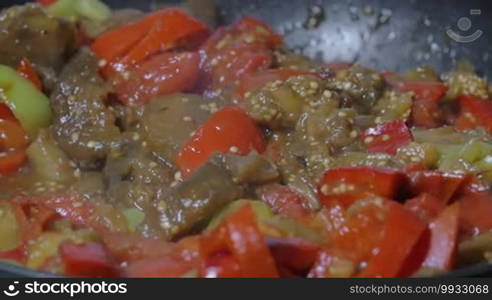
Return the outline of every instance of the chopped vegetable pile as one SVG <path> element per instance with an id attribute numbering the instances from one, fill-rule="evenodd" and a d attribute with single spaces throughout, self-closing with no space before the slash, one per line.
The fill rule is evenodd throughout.
<path id="1" fill-rule="evenodd" d="M 429 276 L 492 260 L 492 86 L 464 62 L 442 75 L 426 65 L 402 74 L 382 72 L 352 63 L 314 61 L 288 50 L 279 34 L 263 22 L 248 16 L 227 27 L 209 28 L 210 21 L 192 9 L 167 8 L 147 14 L 136 10 L 112 10 L 99 0 L 39 0 L 35 3 L 7 8 L 0 13 L 0 182 L 0 260 L 39 271 L 82 277 L 402 277 Z"/>

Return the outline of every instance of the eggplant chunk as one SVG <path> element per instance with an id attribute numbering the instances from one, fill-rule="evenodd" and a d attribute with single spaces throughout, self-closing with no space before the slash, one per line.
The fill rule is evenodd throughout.
<path id="1" fill-rule="evenodd" d="M 143 142 L 134 140 L 131 136 L 132 134 L 128 132 L 128 138 L 123 141 L 119 147 L 115 149 L 108 155 L 103 172 L 107 198 L 112 202 L 126 208 L 131 207 L 138 207 L 146 209 L 152 207 L 154 202 L 162 192 L 163 190 L 168 189 L 174 178 L 175 170 L 170 163 L 158 161 L 153 154 L 152 148 L 147 146 L 143 147 Z"/>
<path id="2" fill-rule="evenodd" d="M 97 169 L 105 159 L 111 148 L 120 139 L 120 132 L 115 123 L 116 119 L 113 112 L 105 105 L 110 89 L 98 72 L 97 59 L 94 54 L 84 47 L 65 67 L 60 75 L 60 79 L 51 96 L 51 104 L 54 115 L 54 122 L 53 127 L 54 136 L 59 145 L 78 166 L 84 169 Z"/>
<path id="3" fill-rule="evenodd" d="M 203 225 L 212 218 L 214 214 L 221 210 L 224 206 L 233 201 L 242 197 L 242 190 L 240 186 L 233 182 L 230 174 L 222 165 L 209 162 L 195 172 L 193 176 L 188 178 L 170 190 L 157 204 L 157 209 L 159 212 L 159 222 L 166 238 L 171 239 L 182 235 L 188 233 L 199 226 Z"/>
<path id="4" fill-rule="evenodd" d="M 0 15 L 0 64 L 8 65 L 14 68 L 18 67 L 20 61 L 24 58 L 28 58 L 46 81 L 59 71 L 68 58 L 72 53 L 74 48 L 75 32 L 74 26 L 62 20 L 50 17 L 38 6 L 32 5 L 17 6 L 4 10 Z"/>
<path id="5" fill-rule="evenodd" d="M 359 112 L 364 113 L 368 113 L 382 95 L 385 85 L 383 78 L 376 72 L 358 65 L 351 66 L 351 68 L 337 72 L 335 77 L 331 78 L 327 81 L 327 88 L 333 91 L 339 92 L 342 96 L 344 107 L 354 107 Z"/>
<path id="6" fill-rule="evenodd" d="M 185 94 L 175 94 L 170 96 L 160 97 L 155 99 L 145 106 L 140 122 L 142 130 L 148 139 L 149 146 L 153 147 L 158 155 L 166 159 L 172 159 L 189 139 L 195 130 L 201 125 L 219 108 L 220 104 L 206 100 L 197 95 Z"/>

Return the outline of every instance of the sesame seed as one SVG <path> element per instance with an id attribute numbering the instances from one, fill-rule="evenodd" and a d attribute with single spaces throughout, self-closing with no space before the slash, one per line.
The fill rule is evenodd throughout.
<path id="1" fill-rule="evenodd" d="M 384 141 L 388 141 L 390 138 L 391 137 L 387 134 L 385 134 L 382 136 L 382 140 Z"/>
<path id="2" fill-rule="evenodd" d="M 78 132 L 74 132 L 73 134 L 72 132 L 71 139 L 72 143 L 76 143 L 79 139 L 80 135 Z"/>
<path id="3" fill-rule="evenodd" d="M 104 59 L 102 59 L 98 61 L 98 65 L 101 69 L 102 68 L 106 66 L 108 62 Z"/>
<path id="4" fill-rule="evenodd" d="M 331 98 L 332 96 L 332 92 L 328 90 L 326 90 L 323 92 L 323 96 L 327 98 Z"/>
<path id="5" fill-rule="evenodd" d="M 130 72 L 126 71 L 128 72 L 124 72 L 123 71 L 122 76 L 125 81 L 128 81 L 130 78 Z"/>
<path id="6" fill-rule="evenodd" d="M 150 162 L 149 165 L 150 168 L 154 168 L 158 166 L 159 165 L 155 162 Z"/>
<path id="7" fill-rule="evenodd" d="M 187 122 L 191 122 L 192 120 L 193 119 L 189 116 L 185 116 L 184 118 L 183 116 L 183 121 Z"/>
<path id="8" fill-rule="evenodd" d="M 355 130 L 354 130 L 350 132 L 350 137 L 352 138 L 356 138 L 358 136 L 358 132 Z"/>
<path id="9" fill-rule="evenodd" d="M 174 174 L 174 179 L 177 181 L 181 181 L 182 177 L 182 173 L 179 171 Z"/>
<path id="10" fill-rule="evenodd" d="M 237 146 L 234 146 L 230 147 L 229 151 L 232 153 L 237 153 L 239 152 L 239 148 Z"/>
<path id="11" fill-rule="evenodd" d="M 324 184 L 323 186 L 322 184 L 321 190 L 322 194 L 326 196 L 327 195 L 329 195 L 329 189 L 328 185 Z"/>
<path id="12" fill-rule="evenodd" d="M 370 136 L 368 138 L 367 136 L 364 140 L 364 143 L 367 144 L 372 143 L 374 140 L 374 138 Z"/>
<path id="13" fill-rule="evenodd" d="M 310 84 L 309 84 L 312 89 L 318 89 L 319 87 L 319 86 L 318 82 L 314 81 L 311 81 Z"/>

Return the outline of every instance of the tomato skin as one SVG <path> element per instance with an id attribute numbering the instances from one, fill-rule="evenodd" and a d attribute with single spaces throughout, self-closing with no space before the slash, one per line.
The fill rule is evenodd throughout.
<path id="1" fill-rule="evenodd" d="M 279 46 L 282 42 L 281 37 L 274 33 L 272 29 L 265 24 L 258 20 L 250 17 L 246 17 L 231 26 L 219 28 L 202 46 L 200 51 L 202 58 L 202 69 L 201 80 L 198 89 L 207 93 L 212 93 L 236 85 L 242 77 L 270 67 L 273 61 L 272 54 L 272 50 Z"/>
<path id="2" fill-rule="evenodd" d="M 231 152 L 231 147 L 236 147 L 234 153 L 238 155 L 246 155 L 255 149 L 260 153 L 264 151 L 266 146 L 262 133 L 251 118 L 239 107 L 233 105 L 224 108 L 216 113 L 200 128 L 196 132 L 186 145 L 180 151 L 175 159 L 176 163 L 180 168 L 183 176 L 187 176 L 200 167 L 209 157 L 215 153 L 227 153 Z"/>
<path id="3" fill-rule="evenodd" d="M 219 253 L 209 258 L 203 271 L 202 277 L 207 278 L 238 278 L 242 277 L 241 270 L 239 265 L 232 255 L 227 253 Z"/>
<path id="4" fill-rule="evenodd" d="M 454 253 L 455 255 L 458 240 L 459 228 L 460 207 L 460 203 L 457 202 L 446 208 L 429 226 L 431 232 L 430 249 L 423 263 L 424 267 L 450 271 L 453 265 Z"/>
<path id="5" fill-rule="evenodd" d="M 422 193 L 416 197 L 408 200 L 403 205 L 408 209 L 413 212 L 423 220 L 429 222 L 440 214 L 446 207 L 446 203 L 437 197 L 431 194 L 427 193 Z"/>
<path id="6" fill-rule="evenodd" d="M 5 119 L 0 119 L 0 153 L 4 154 L 0 158 L 0 175 L 8 175 L 17 171 L 24 163 L 28 159 L 24 148 L 28 145 L 28 140 L 26 134 L 18 122 Z"/>
<path id="7" fill-rule="evenodd" d="M 464 96 L 460 96 L 458 100 L 461 108 L 461 112 L 456 124 L 457 129 L 463 130 L 468 129 L 472 129 L 480 126 L 487 130 L 487 131 L 492 132 L 492 102 L 483 99 L 475 96 L 470 96 L 466 95 Z"/>
<path id="8" fill-rule="evenodd" d="M 257 224 L 256 218 L 251 205 L 245 205 L 236 212 L 224 220 L 222 224 L 212 232 L 203 235 L 201 241 L 201 253 L 203 261 L 207 262 L 211 257 L 225 252 L 232 255 L 238 264 L 240 269 L 241 277 L 278 277 L 278 272 L 273 258 L 264 238 L 259 231 Z"/>
<path id="9" fill-rule="evenodd" d="M 36 86 L 38 90 L 42 91 L 42 83 L 38 75 L 27 58 L 23 58 L 21 61 L 19 66 L 17 70 L 18 73 L 31 82 Z"/>
<path id="10" fill-rule="evenodd" d="M 309 210 L 305 207 L 306 203 L 306 199 L 297 193 L 290 187 L 275 183 L 272 184 L 264 185 L 256 189 L 256 192 L 260 199 L 271 207 L 273 212 L 284 216 L 296 219 L 301 218 L 309 214 Z"/>
<path id="11" fill-rule="evenodd" d="M 105 60 L 107 64 L 102 70 L 104 75 L 109 76 L 115 72 L 123 72 L 144 61 L 152 55 L 172 49 L 178 46 L 197 35 L 204 36 L 208 30 L 203 24 L 178 9 L 165 9 L 156 12 L 135 23 L 130 24 L 119 27 L 106 33 L 101 36 L 91 45 L 91 49 L 97 54 L 99 58 Z"/>
<path id="12" fill-rule="evenodd" d="M 45 214 L 38 215 L 37 223 L 42 223 L 38 226 L 44 227 L 42 224 L 55 217 L 69 219 L 73 225 L 80 227 L 91 228 L 101 233 L 117 231 L 121 228 L 114 228 L 105 220 L 106 216 L 101 215 L 98 210 L 96 205 L 79 194 L 75 192 L 67 192 L 47 194 L 36 196 L 20 196 L 13 198 L 10 202 L 15 205 L 32 208 L 36 211 L 40 211 Z"/>
<path id="13" fill-rule="evenodd" d="M 440 101 L 447 91 L 447 87 L 443 83 L 435 81 L 430 81 L 412 80 L 401 78 L 390 72 L 385 72 L 381 74 L 388 84 L 394 89 L 400 92 L 413 92 L 415 95 L 414 99 L 417 100 Z"/>
<path id="14" fill-rule="evenodd" d="M 397 276 L 401 269 L 406 259 L 410 254 L 413 248 L 426 228 L 426 223 L 422 221 L 414 214 L 396 202 L 388 202 L 389 208 L 387 219 L 384 226 L 382 239 L 378 247 L 379 251 L 369 260 L 365 269 L 360 275 L 360 277 L 373 277 L 384 278 Z"/>
<path id="15" fill-rule="evenodd" d="M 147 103 L 157 96 L 170 94 L 187 90 L 192 88 L 197 78 L 199 70 L 199 57 L 197 53 L 190 52 L 177 53 L 167 53 L 156 56 L 145 62 L 137 68 L 131 71 L 128 80 L 121 78 L 117 80 L 115 89 L 117 98 L 120 102 L 128 106 L 133 106 Z"/>
<path id="16" fill-rule="evenodd" d="M 268 83 L 273 82 L 277 80 L 281 80 L 283 81 L 288 79 L 291 77 L 306 75 L 315 75 L 315 73 L 307 71 L 298 70 L 290 69 L 272 69 L 258 72 L 253 74 L 247 74 L 241 78 L 239 84 L 235 90 L 235 95 L 242 99 L 247 92 L 251 92 L 259 88 L 264 86 Z"/>
<path id="17" fill-rule="evenodd" d="M 100 243 L 91 242 L 79 245 L 71 242 L 66 242 L 61 245 L 60 252 L 65 268 L 65 273 L 70 276 L 85 277 L 114 277 L 118 275 L 116 267 L 106 249 Z"/>
<path id="18" fill-rule="evenodd" d="M 462 174 L 455 174 L 436 171 L 422 171 L 420 172 L 414 172 L 409 175 L 410 179 L 410 190 L 413 195 L 418 195 L 421 193 L 428 193 L 441 200 L 444 204 L 448 203 L 459 190 L 462 185 L 467 182 L 467 176 Z"/>
<path id="19" fill-rule="evenodd" d="M 277 265 L 294 273 L 295 274 L 304 275 L 312 267 L 316 260 L 318 253 L 321 249 L 319 245 L 313 243 L 300 238 L 268 238 L 267 242 Z"/>
<path id="20" fill-rule="evenodd" d="M 127 277 L 138 278 L 177 278 L 181 277 L 185 275 L 192 270 L 192 266 L 189 264 L 175 259 L 171 257 L 161 257 L 159 258 L 143 259 L 130 264 L 125 270 L 123 274 Z"/>
<path id="21" fill-rule="evenodd" d="M 206 27 L 202 23 L 187 15 L 179 9 L 168 9 L 163 12 L 163 16 L 152 25 L 146 36 L 135 45 L 118 63 L 119 67 L 123 69 L 127 69 L 142 62 L 153 54 L 171 49 L 179 45 L 178 43 L 183 43 L 183 39 L 186 39 L 196 35 L 204 36 L 208 31 Z"/>
<path id="22" fill-rule="evenodd" d="M 43 6 L 46 7 L 50 6 L 57 2 L 59 0 L 35 0 Z"/>
<path id="23" fill-rule="evenodd" d="M 13 121 L 17 122 L 17 120 L 15 117 L 15 116 L 7 105 L 3 103 L 0 103 L 0 120 L 4 120 Z"/>
<path id="24" fill-rule="evenodd" d="M 331 62 L 326 64 L 326 65 L 328 69 L 334 72 L 338 72 L 341 71 L 348 69 L 353 66 L 353 63 L 349 62 L 339 61 L 335 61 Z"/>
<path id="25" fill-rule="evenodd" d="M 215 52 L 212 59 L 205 59 L 202 69 L 201 80 L 198 89 L 211 93 L 214 91 L 228 88 L 236 84 L 244 76 L 253 74 L 257 71 L 266 69 L 270 67 L 272 63 L 271 51 L 254 45 L 233 45 Z M 202 52 L 202 58 L 208 56 Z"/>
<path id="26" fill-rule="evenodd" d="M 343 197 L 342 201 L 345 201 L 347 205 L 366 196 L 373 194 L 383 197 L 390 198 L 394 198 L 400 188 L 408 180 L 403 173 L 389 170 L 366 167 L 347 167 L 328 170 L 321 181 L 318 194 L 321 201 L 325 203 L 329 203 L 334 200 L 340 200 L 340 197 Z M 339 189 L 343 186 L 343 191 Z"/>
<path id="27" fill-rule="evenodd" d="M 412 105 L 411 120 L 412 125 L 429 129 L 436 128 L 440 126 L 444 123 L 442 113 L 437 101 L 429 101 L 425 99 L 421 99 L 419 100 L 414 100 Z"/>
<path id="28" fill-rule="evenodd" d="M 363 132 L 361 136 L 362 140 L 367 148 L 370 152 L 396 154 L 399 148 L 408 145 L 413 139 L 411 134 L 404 121 L 400 120 L 386 123 L 370 128 Z"/>
<path id="29" fill-rule="evenodd" d="M 465 234 L 474 235 L 492 230 L 492 218 L 490 217 L 492 213 L 492 197 L 486 193 L 477 193 L 473 194 L 469 194 L 460 199 L 461 207 L 461 214 L 460 219 L 461 225 L 461 229 Z"/>

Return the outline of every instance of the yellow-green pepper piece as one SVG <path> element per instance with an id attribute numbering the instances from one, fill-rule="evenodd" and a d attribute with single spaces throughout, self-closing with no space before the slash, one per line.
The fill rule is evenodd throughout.
<path id="1" fill-rule="evenodd" d="M 222 210 L 211 220 L 206 229 L 206 231 L 211 231 L 219 225 L 229 216 L 233 213 L 238 210 L 242 207 L 247 204 L 251 205 L 254 211 L 258 221 L 264 221 L 274 216 L 270 208 L 264 202 L 252 200 L 246 200 L 238 200 L 231 203 Z"/>
<path id="2" fill-rule="evenodd" d="M 4 103 L 10 108 L 29 136 L 34 137 L 39 129 L 50 125 L 52 113 L 50 106 L 49 99 L 41 92 L 29 81 L 20 75 L 13 69 L 7 66 L 0 65 L 0 102 Z"/>
<path id="3" fill-rule="evenodd" d="M 111 11 L 109 7 L 101 1 L 97 0 L 59 0 L 45 9 L 47 13 L 52 16 L 66 19 L 66 20 L 74 22 L 78 20 L 80 17 L 88 19 L 92 21 L 102 22 L 111 16 Z"/>

